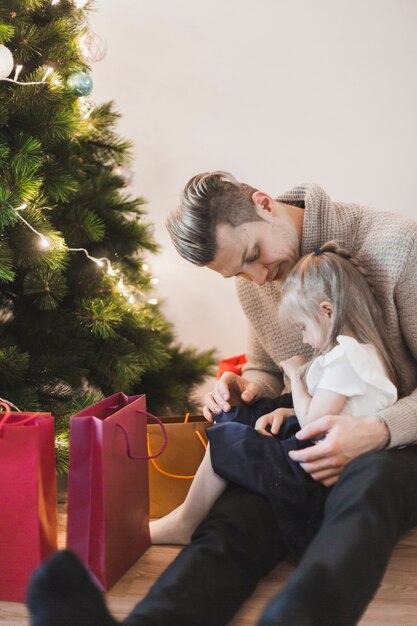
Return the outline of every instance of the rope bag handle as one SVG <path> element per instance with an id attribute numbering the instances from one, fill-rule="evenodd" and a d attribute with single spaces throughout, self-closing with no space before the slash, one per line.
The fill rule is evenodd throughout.
<path id="1" fill-rule="evenodd" d="M 154 467 L 159 473 L 171 478 L 190 480 L 194 479 L 195 475 L 180 475 L 167 472 L 157 465 L 158 464 L 154 461 L 155 455 L 153 456 L 148 456 L 151 462 Z M 203 437 L 199 431 L 195 431 L 195 434 L 200 441 L 205 450 L 208 447 Z M 150 442 L 150 438 L 148 433 L 147 436 L 147 440 L 148 454 L 151 455 Z M 186 413 L 184 420 L 184 424 L 188 423 L 190 413 Z"/>

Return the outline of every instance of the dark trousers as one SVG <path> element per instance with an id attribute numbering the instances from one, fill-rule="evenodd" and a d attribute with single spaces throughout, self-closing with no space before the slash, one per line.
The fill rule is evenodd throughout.
<path id="1" fill-rule="evenodd" d="M 377 589 L 385 570 L 393 547 L 401 534 L 417 524 L 417 446 L 403 449 L 368 453 L 350 462 L 327 498 L 322 526 L 305 553 L 286 586 L 268 605 L 259 622 L 261 626 L 349 626 L 357 623 Z M 254 589 L 260 578 L 286 556 L 270 504 L 265 498 L 231 485 L 218 500 L 207 517 L 195 532 L 192 543 L 183 549 L 154 585 L 144 600 L 137 605 L 124 623 L 137 626 L 220 626 L 227 623 Z"/>

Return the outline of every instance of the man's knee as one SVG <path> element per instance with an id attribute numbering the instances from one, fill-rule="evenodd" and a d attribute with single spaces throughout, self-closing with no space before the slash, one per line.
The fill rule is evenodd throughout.
<path id="1" fill-rule="evenodd" d="M 397 535 L 417 523 L 417 455 L 417 449 L 408 448 L 401 450 L 387 450 L 367 453 L 355 459 L 348 464 L 339 480 L 332 489 L 326 503 L 326 516 L 336 511 L 341 514 L 347 514 L 349 510 L 355 510 L 358 506 L 364 514 L 369 513 L 368 519 L 383 520 L 387 523 L 391 520 L 391 530 Z"/>
<path id="2" fill-rule="evenodd" d="M 309 567 L 309 571 L 302 575 L 300 570 L 296 570 L 286 587 L 266 607 L 258 623 L 259 626 L 336 626 L 350 626 L 353 622 L 345 613 L 343 599 L 346 595 L 346 590 L 341 582 L 325 564 L 318 561 Z"/>
<path id="3" fill-rule="evenodd" d="M 417 448 L 410 447 L 399 450 L 385 450 L 374 452 L 369 452 L 360 456 L 348 463 L 342 475 L 337 484 L 343 485 L 353 483 L 360 492 L 364 491 L 384 489 L 384 493 L 401 490 L 411 480 L 415 485 L 417 480 Z"/>

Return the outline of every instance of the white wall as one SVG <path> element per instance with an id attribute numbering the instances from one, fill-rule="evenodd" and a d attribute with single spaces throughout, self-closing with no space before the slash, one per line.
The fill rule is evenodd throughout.
<path id="1" fill-rule="evenodd" d="M 275 196 L 301 182 L 319 182 L 334 199 L 363 202 L 373 206 L 401 211 L 412 215 L 416 213 L 415 181 L 417 140 L 417 2 L 413 0 L 175 0 L 96 0 L 96 11 L 90 18 L 91 29 L 107 38 L 108 52 L 104 60 L 93 66 L 94 89 L 91 98 L 96 104 L 113 98 L 122 117 L 119 128 L 121 134 L 135 142 L 134 180 L 131 193 L 147 197 L 149 220 L 155 224 L 155 235 L 163 251 L 150 262 L 160 279 L 159 296 L 165 299 L 164 309 L 182 343 L 205 348 L 216 346 L 225 357 L 245 349 L 245 324 L 235 299 L 234 285 L 206 269 L 196 268 L 177 257 L 163 226 L 167 213 L 177 204 L 181 188 L 190 177 L 201 170 L 227 169 L 246 182 Z"/>

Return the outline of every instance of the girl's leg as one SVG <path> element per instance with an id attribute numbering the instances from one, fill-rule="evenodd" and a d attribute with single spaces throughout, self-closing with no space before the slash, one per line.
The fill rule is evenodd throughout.
<path id="1" fill-rule="evenodd" d="M 167 515 L 150 523 L 151 544 L 186 544 L 190 543 L 192 533 L 205 517 L 217 499 L 225 490 L 227 483 L 214 472 L 211 462 L 210 450 L 208 445 L 204 458 L 198 469 L 186 498 L 182 504 Z"/>

